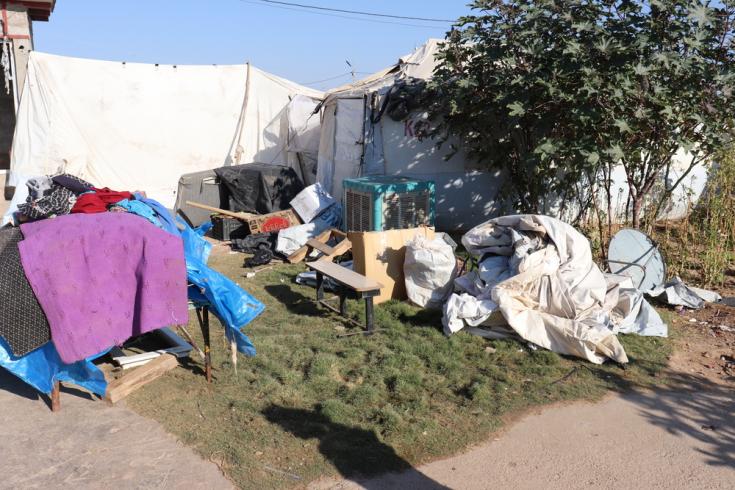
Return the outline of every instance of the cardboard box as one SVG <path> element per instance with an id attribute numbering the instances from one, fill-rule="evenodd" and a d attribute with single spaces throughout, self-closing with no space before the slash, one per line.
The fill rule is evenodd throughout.
<path id="1" fill-rule="evenodd" d="M 270 232 L 277 231 L 294 226 L 302 224 L 296 213 L 291 209 L 261 215 L 254 215 L 248 221 L 249 230 L 251 234 Z"/>
<path id="2" fill-rule="evenodd" d="M 379 296 L 374 298 L 374 303 L 378 304 L 391 299 L 407 300 L 403 267 L 405 258 L 406 244 L 416 236 L 420 234 L 430 240 L 434 238 L 434 229 L 423 226 L 416 228 L 375 232 L 348 232 L 348 239 L 352 242 L 353 270 L 379 282 L 384 285 Z"/>

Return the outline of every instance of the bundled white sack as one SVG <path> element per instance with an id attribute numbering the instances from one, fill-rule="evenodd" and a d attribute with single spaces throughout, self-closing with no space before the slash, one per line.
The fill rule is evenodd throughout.
<path id="1" fill-rule="evenodd" d="M 409 300 L 421 307 L 428 308 L 441 308 L 452 291 L 453 283 L 457 273 L 457 265 L 452 246 L 439 235 L 431 241 L 422 236 L 418 235 L 407 244 L 404 265 L 405 285 Z"/>

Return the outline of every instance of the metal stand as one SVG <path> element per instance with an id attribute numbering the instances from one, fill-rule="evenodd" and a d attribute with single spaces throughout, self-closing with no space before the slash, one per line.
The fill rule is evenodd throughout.
<path id="1" fill-rule="evenodd" d="M 350 289 L 340 284 L 337 285 L 337 291 L 339 298 L 339 310 L 325 301 L 324 296 L 324 275 L 317 270 L 316 275 L 316 291 L 317 303 L 338 314 L 354 325 L 364 329 L 362 332 L 351 333 L 340 335 L 339 337 L 358 335 L 370 335 L 379 331 L 374 328 L 374 320 L 373 297 L 379 294 L 379 290 L 359 292 Z M 357 299 L 364 299 L 366 317 L 365 326 L 347 316 L 347 309 L 346 302 L 348 295 Z"/>

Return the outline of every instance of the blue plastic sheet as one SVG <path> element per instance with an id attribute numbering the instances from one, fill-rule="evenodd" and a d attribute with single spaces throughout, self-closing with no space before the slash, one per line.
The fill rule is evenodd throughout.
<path id="1" fill-rule="evenodd" d="M 101 396 L 105 395 L 107 384 L 103 374 L 91 361 L 107 353 L 106 351 L 81 361 L 70 364 L 63 363 L 53 343 L 49 342 L 37 349 L 19 358 L 12 356 L 11 350 L 4 339 L 0 336 L 0 366 L 4 368 L 40 392 L 50 394 L 56 381 L 68 382 L 84 388 Z"/>
<path id="2" fill-rule="evenodd" d="M 236 343 L 238 351 L 249 356 L 254 356 L 256 352 L 254 345 L 241 329 L 259 315 L 266 308 L 263 304 L 241 288 L 227 277 L 213 270 L 206 265 L 212 245 L 201 237 L 210 228 L 211 222 L 194 230 L 181 219 L 177 220 L 184 228 L 181 234 L 184 243 L 188 280 L 194 286 L 189 288 L 189 298 L 197 305 L 208 305 L 225 328 L 226 337 Z"/>
<path id="3" fill-rule="evenodd" d="M 124 200 L 118 202 L 114 205 L 124 209 L 128 212 L 144 218 L 159 228 L 163 229 L 160 219 L 156 215 L 152 208 L 146 204 L 137 200 L 124 199 Z"/>

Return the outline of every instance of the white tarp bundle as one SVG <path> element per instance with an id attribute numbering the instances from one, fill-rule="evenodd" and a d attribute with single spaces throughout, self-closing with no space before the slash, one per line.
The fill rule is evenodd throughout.
<path id="1" fill-rule="evenodd" d="M 457 271 L 457 264 L 453 247 L 444 239 L 443 234 L 436 236 L 432 241 L 419 234 L 412 240 L 407 243 L 403 268 L 404 268 L 405 284 L 408 299 L 418 306 L 426 308 L 441 308 L 452 290 Z"/>
<path id="2" fill-rule="evenodd" d="M 287 138 L 280 132 L 268 132 L 265 128 L 282 125 L 274 119 L 282 117 L 287 128 L 284 107 L 298 94 L 319 98 L 323 94 L 246 65 L 220 66 L 177 66 L 111 62 L 64 57 L 34 52 L 30 56 L 26 81 L 19 110 L 13 146 L 9 184 L 21 189 L 27 177 L 64 172 L 76 175 L 95 184 L 119 190 L 143 190 L 167 206 L 173 206 L 179 177 L 183 174 L 219 167 L 233 163 L 261 162 L 279 164 L 287 163 Z"/>
<path id="3" fill-rule="evenodd" d="M 444 307 L 444 322 L 446 333 L 453 333 L 467 324 L 471 326 L 497 324 L 492 314 L 499 312 L 514 332 L 526 341 L 559 353 L 578 356 L 595 363 L 602 363 L 607 357 L 623 364 L 629 359 L 614 333 L 618 331 L 644 333 L 650 335 L 666 335 L 665 325 L 640 295 L 621 279 L 607 278 L 593 262 L 588 240 L 571 226 L 551 217 L 538 215 L 516 215 L 493 219 L 474 228 L 462 237 L 462 242 L 468 252 L 479 260 L 479 268 L 457 279 L 455 284 L 464 294 L 454 294 Z M 650 319 L 652 330 L 645 331 Z"/>

